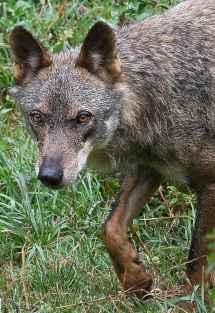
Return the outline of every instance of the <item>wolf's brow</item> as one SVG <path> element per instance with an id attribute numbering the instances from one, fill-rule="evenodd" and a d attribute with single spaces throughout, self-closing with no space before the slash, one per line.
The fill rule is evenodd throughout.
<path id="1" fill-rule="evenodd" d="M 46 115 L 48 115 L 52 113 L 52 109 L 50 105 L 51 104 L 45 103 L 39 103 L 35 104 L 35 110 L 38 110 L 42 113 Z"/>

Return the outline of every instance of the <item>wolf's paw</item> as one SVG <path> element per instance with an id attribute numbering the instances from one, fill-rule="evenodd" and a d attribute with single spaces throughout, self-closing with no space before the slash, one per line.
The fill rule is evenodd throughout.
<path id="1" fill-rule="evenodd" d="M 135 294 L 138 298 L 142 298 L 150 292 L 153 281 L 151 276 L 145 272 L 144 268 L 140 262 L 135 263 L 133 262 L 131 263 L 126 265 L 126 266 L 123 278 L 123 286 L 126 292 L 127 293 L 131 294 Z"/>

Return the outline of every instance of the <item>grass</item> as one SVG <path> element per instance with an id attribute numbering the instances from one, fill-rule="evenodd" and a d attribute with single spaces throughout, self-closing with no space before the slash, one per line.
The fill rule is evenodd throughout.
<path id="1" fill-rule="evenodd" d="M 180 300 L 192 300 L 196 302 L 195 312 L 213 312 L 213 297 L 206 301 L 203 294 L 194 291 L 192 295 L 182 299 L 167 299 L 159 295 L 146 301 L 132 300 L 125 296 L 114 272 L 101 238 L 102 225 L 107 217 L 114 202 L 113 193 L 118 194 L 121 180 L 120 173 L 113 177 L 100 177 L 97 173 L 87 170 L 82 173 L 75 184 L 69 188 L 59 191 L 53 191 L 42 186 L 37 180 L 34 170 L 34 161 L 37 153 L 34 143 L 27 133 L 22 115 L 15 107 L 12 99 L 7 90 L 13 84 L 12 67 L 8 46 L 10 30 L 17 25 L 25 26 L 29 30 L 52 52 L 56 52 L 81 42 L 92 24 L 98 20 L 105 20 L 113 27 L 126 18 L 138 20 L 145 18 L 155 13 L 165 11 L 170 1 L 149 2 L 123 1 L 72 1 L 19 1 L 9 0 L 0 4 L 1 19 L 0 24 L 0 131 L 1 135 L 0 142 L 0 313 L 25 312 L 110 312 L 153 312 L 167 312 L 171 307 L 176 312 L 187 312 L 180 310 Z M 196 200 L 194 192 L 184 187 L 163 185 L 160 190 L 145 207 L 139 219 L 134 221 L 134 230 L 129 232 L 129 236 L 142 255 L 143 262 L 153 275 L 155 288 L 167 289 L 171 286 L 182 285 L 185 279 L 185 268 L 194 221 Z M 173 6 L 177 1 L 172 1 Z M 141 243 L 137 238 L 141 238 Z"/>

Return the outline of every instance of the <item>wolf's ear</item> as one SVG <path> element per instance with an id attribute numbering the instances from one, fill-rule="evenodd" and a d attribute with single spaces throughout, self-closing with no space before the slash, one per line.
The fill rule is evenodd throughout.
<path id="1" fill-rule="evenodd" d="M 105 23 L 101 22 L 97 22 L 91 29 L 84 40 L 78 60 L 77 65 L 88 70 L 90 72 L 99 76 L 104 79 L 109 79 L 119 78 L 121 70 L 120 67 L 121 63 L 117 52 L 117 42 L 115 34 L 113 30 Z"/>
<path id="2" fill-rule="evenodd" d="M 14 76 L 17 82 L 20 83 L 25 80 L 25 81 L 29 79 L 38 72 L 37 71 L 50 65 L 51 64 L 50 57 L 47 51 L 27 30 L 20 26 L 14 28 L 11 34 L 10 39 L 10 44 L 12 59 L 14 62 Z"/>

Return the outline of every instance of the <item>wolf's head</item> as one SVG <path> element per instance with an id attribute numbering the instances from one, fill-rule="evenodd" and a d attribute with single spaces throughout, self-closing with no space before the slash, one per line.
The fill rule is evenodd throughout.
<path id="1" fill-rule="evenodd" d="M 11 90 L 17 104 L 24 113 L 28 130 L 36 141 L 39 149 L 39 154 L 36 166 L 38 177 L 45 185 L 55 188 L 65 187 L 74 181 L 87 162 L 88 157 L 91 153 L 107 147 L 118 127 L 119 121 L 119 113 L 120 93 L 116 92 L 115 87 L 120 78 L 120 62 L 117 52 L 117 45 L 115 35 L 111 28 L 104 23 L 98 22 L 92 27 L 83 43 L 82 47 L 74 49 L 68 52 L 50 55 L 46 50 L 28 31 L 21 27 L 16 27 L 12 32 L 10 41 L 12 56 L 14 63 L 14 75 L 17 83 Z"/>

